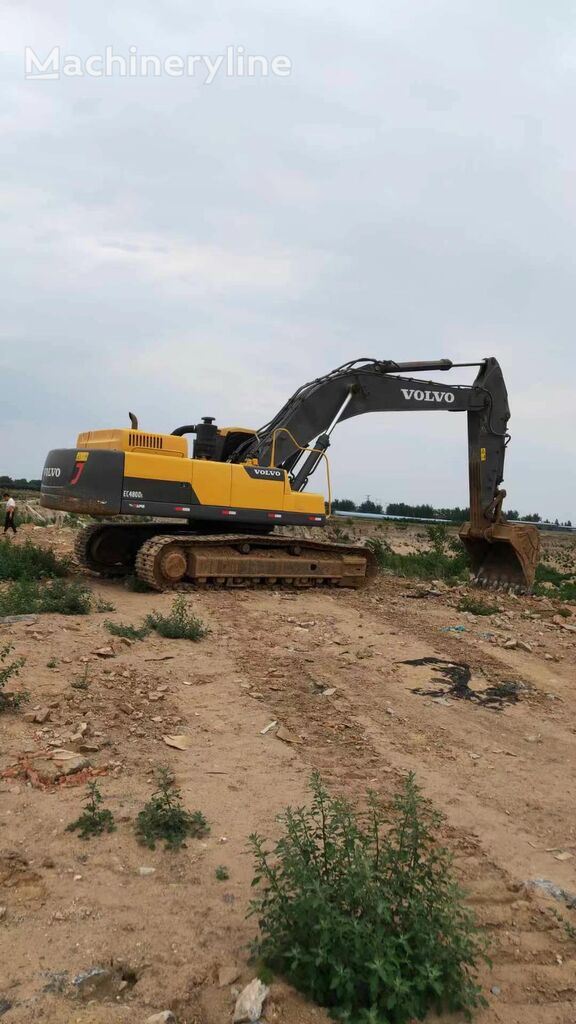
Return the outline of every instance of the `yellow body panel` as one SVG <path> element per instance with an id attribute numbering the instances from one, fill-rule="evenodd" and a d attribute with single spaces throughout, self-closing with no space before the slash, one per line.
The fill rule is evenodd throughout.
<path id="1" fill-rule="evenodd" d="M 188 454 L 188 444 L 186 438 L 173 435 L 156 434 L 128 429 L 112 429 L 84 432 L 78 435 L 77 442 L 77 448 L 115 450 L 127 452 L 134 451 L 150 451 L 170 457 L 187 458 Z"/>
<path id="2" fill-rule="evenodd" d="M 188 445 L 185 438 L 172 435 L 154 434 L 126 429 L 84 432 L 78 436 L 77 445 L 79 451 L 102 450 L 117 450 L 125 452 L 124 478 L 166 481 L 189 482 L 200 504 L 203 505 L 261 510 L 296 512 L 314 515 L 323 515 L 325 511 L 324 498 L 319 494 L 292 491 L 285 471 L 283 480 L 253 478 L 246 470 L 245 465 L 188 458 Z M 253 466 L 253 459 L 245 464 Z"/>

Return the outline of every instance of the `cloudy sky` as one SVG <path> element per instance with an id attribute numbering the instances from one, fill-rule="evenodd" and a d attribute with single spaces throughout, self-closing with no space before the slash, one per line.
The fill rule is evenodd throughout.
<path id="1" fill-rule="evenodd" d="M 267 421 L 298 385 L 353 357 L 472 360 L 495 354 L 504 367 L 512 412 L 506 479 L 510 507 L 576 520 L 575 428 L 576 142 L 573 119 L 576 88 L 576 12 L 570 0 L 486 0 L 481 4 L 458 0 L 289 0 L 203 0 L 101 0 L 100 4 L 59 0 L 4 0 L 0 17 L 0 369 L 0 473 L 38 477 L 48 448 L 72 445 L 79 430 L 124 425 L 132 408 L 145 428 L 164 431 L 211 413 L 222 424 L 256 426 Z M 342 497 L 467 504 L 465 416 L 436 413 L 361 416 L 335 432 L 331 460 L 335 492 Z M 209 85 L 201 63 L 193 76 L 65 75 L 50 81 L 25 79 L 25 46 L 43 60 L 58 46 L 60 70 L 71 54 L 80 63 L 110 46 L 117 55 L 205 55 L 213 59 L 232 47 L 269 58 L 283 54 L 291 63 L 291 74 L 229 78 L 222 68 Z M 468 383 L 472 371 L 458 371 L 441 379 Z"/>

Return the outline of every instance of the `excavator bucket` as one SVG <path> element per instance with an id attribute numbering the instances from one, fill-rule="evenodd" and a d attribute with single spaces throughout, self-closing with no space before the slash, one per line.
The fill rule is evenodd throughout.
<path id="1" fill-rule="evenodd" d="M 502 523 L 491 526 L 483 530 L 475 528 L 469 523 L 465 523 L 458 534 L 468 553 L 477 583 L 482 586 L 509 588 L 520 591 L 530 591 L 533 585 L 538 561 L 540 544 L 539 532 L 536 527 Z"/>

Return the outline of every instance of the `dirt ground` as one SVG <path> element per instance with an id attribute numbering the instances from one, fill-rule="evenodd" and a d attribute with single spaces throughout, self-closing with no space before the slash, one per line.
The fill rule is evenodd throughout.
<path id="1" fill-rule="evenodd" d="M 411 769 L 447 819 L 443 838 L 455 853 L 457 871 L 480 921 L 489 929 L 493 967 L 482 975 L 490 1007 L 477 1015 L 478 1024 L 576 1024 L 576 943 L 554 917 L 554 911 L 576 926 L 576 911 L 529 883 L 543 879 L 576 894 L 576 693 L 576 612 L 564 619 L 551 599 L 497 596 L 498 615 L 479 618 L 455 609 L 465 591 L 381 576 L 364 591 L 197 591 L 188 595 L 189 604 L 211 630 L 198 644 L 152 636 L 131 644 L 109 636 L 104 619 L 138 624 L 151 609 L 168 610 L 173 596 L 130 592 L 121 584 L 86 578 L 89 587 L 116 610 L 75 617 L 39 616 L 35 622 L 0 625 L 0 646 L 9 641 L 26 662 L 19 679 L 42 723 L 11 712 L 0 717 L 0 1017 L 9 1024 L 139 1024 L 158 1011 L 172 1009 L 179 1024 L 230 1022 L 235 992 L 254 977 L 246 949 L 256 927 L 246 916 L 253 866 L 245 842 L 252 831 L 274 835 L 276 814 L 287 804 L 305 801 L 310 770 L 318 768 L 332 789 L 356 798 L 369 786 L 387 795 Z M 211 824 L 211 835 L 176 853 L 137 845 L 133 820 L 152 790 L 152 771 L 160 763 L 173 768 L 187 808 L 202 810 Z M 86 842 L 64 831 L 84 803 L 86 771 L 53 784 L 53 751 L 75 751 L 88 761 L 117 820 L 118 832 Z M 281 982 L 274 983 L 264 1012 L 268 1024 L 320 1024 L 328 1017 Z M 64 553 L 71 549 L 72 530 L 26 526 L 19 532 Z M 554 535 L 546 542 L 552 557 L 564 566 L 574 557 L 575 539 Z M 421 543 L 415 528 L 385 534 L 400 550 Z M 162 738 L 177 733 L 191 737 L 189 750 L 173 750 Z M 230 966 L 239 972 L 233 984 L 219 984 L 219 971 Z M 94 968 L 109 969 L 89 983 L 78 977 Z M 87 667 L 88 689 L 72 687 Z M 215 879 L 218 865 L 228 868 L 229 881 Z M 358 527 L 341 526 L 353 539 Z"/>

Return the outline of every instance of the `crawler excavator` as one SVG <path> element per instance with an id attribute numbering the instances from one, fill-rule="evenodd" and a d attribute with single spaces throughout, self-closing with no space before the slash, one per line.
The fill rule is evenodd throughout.
<path id="1" fill-rule="evenodd" d="M 300 387 L 272 419 L 258 430 L 217 426 L 211 416 L 164 434 L 140 429 L 132 412 L 129 428 L 81 432 L 74 448 L 51 450 L 43 470 L 41 500 L 43 507 L 93 516 L 101 521 L 80 531 L 75 553 L 82 566 L 109 577 L 134 574 L 153 588 L 164 591 L 185 582 L 239 586 L 262 584 L 362 586 L 376 571 L 370 549 L 290 536 L 275 529 L 284 526 L 324 527 L 328 518 L 324 496 L 304 490 L 313 472 L 325 458 L 336 424 L 364 413 L 390 411 L 466 412 L 468 424 L 470 519 L 459 532 L 479 584 L 529 590 L 534 579 L 540 537 L 534 527 L 507 524 L 503 512 L 503 474 L 509 412 L 505 382 L 496 358 L 487 358 L 478 363 L 457 364 L 446 359 L 428 362 L 400 362 L 356 359 Z M 458 365 L 479 367 L 471 387 L 418 380 L 406 375 L 449 370 Z M 186 435 L 195 435 L 190 458 Z"/>

